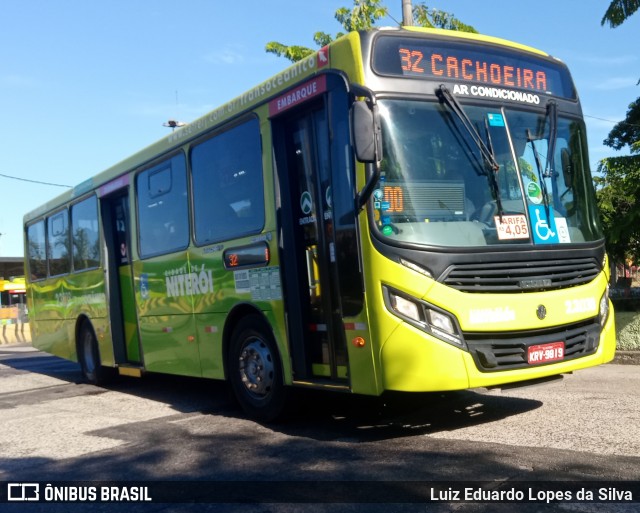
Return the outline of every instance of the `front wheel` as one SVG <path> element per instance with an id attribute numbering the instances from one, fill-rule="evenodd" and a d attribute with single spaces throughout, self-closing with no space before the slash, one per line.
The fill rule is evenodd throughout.
<path id="1" fill-rule="evenodd" d="M 275 420 L 283 414 L 287 400 L 287 391 L 283 383 L 282 368 L 277 348 L 269 327 L 263 319 L 255 314 L 241 320 L 234 330 L 230 345 L 227 370 L 235 396 L 245 412 L 254 419 L 267 422 Z"/>

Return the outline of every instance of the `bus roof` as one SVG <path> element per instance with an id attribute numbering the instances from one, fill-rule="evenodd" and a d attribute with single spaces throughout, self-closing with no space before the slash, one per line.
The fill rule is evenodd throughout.
<path id="1" fill-rule="evenodd" d="M 432 28 L 412 27 L 403 27 L 402 30 L 406 30 L 445 37 L 455 39 L 465 39 L 471 41 L 477 41 L 490 43 L 532 53 L 546 57 L 551 57 L 549 54 L 538 49 L 525 45 L 508 40 L 496 37 L 474 33 Z"/>

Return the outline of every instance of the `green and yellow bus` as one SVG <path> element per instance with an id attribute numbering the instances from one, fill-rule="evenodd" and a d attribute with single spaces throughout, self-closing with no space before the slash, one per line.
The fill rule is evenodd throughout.
<path id="1" fill-rule="evenodd" d="M 33 343 L 42 350 L 79 362 L 87 380 L 97 384 L 116 369 L 120 374 L 165 373 L 229 380 L 242 407 L 253 417 L 269 421 L 280 414 L 293 387 L 308 387 L 376 396 L 386 391 L 442 391 L 530 382 L 604 363 L 614 358 L 614 322 L 608 294 L 609 272 L 589 167 L 585 127 L 576 90 L 565 64 L 543 52 L 496 38 L 448 31 L 407 28 L 353 32 L 25 216 L 28 294 Z"/>

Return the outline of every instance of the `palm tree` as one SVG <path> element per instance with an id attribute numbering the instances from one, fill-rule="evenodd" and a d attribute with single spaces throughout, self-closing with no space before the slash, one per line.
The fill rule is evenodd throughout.
<path id="1" fill-rule="evenodd" d="M 346 32 L 369 29 L 379 20 L 388 15 L 388 8 L 383 5 L 383 0 L 353 0 L 353 8 L 342 7 L 335 12 L 335 18 L 342 26 Z M 470 32 L 477 32 L 472 26 L 462 23 L 453 14 L 436 9 L 431 9 L 422 3 L 412 8 L 413 21 L 416 26 L 431 27 Z M 293 62 L 301 60 L 315 52 L 313 49 L 298 45 L 286 45 L 276 41 L 268 42 L 265 48 L 266 51 L 286 58 Z M 313 37 L 314 41 L 318 47 L 324 46 L 345 33 L 340 32 L 333 36 L 324 32 L 316 32 Z"/>
<path id="2" fill-rule="evenodd" d="M 607 23 L 613 28 L 620 26 L 624 21 L 637 11 L 640 7 L 640 0 L 612 0 L 601 21 L 601 25 L 605 25 Z"/>

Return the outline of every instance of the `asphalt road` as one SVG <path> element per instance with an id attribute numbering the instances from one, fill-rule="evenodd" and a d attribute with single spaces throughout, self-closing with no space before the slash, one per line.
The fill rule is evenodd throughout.
<path id="1" fill-rule="evenodd" d="M 397 498 L 397 484 L 471 481 L 496 482 L 496 489 L 507 489 L 510 483 L 544 481 L 640 481 L 640 366 L 611 364 L 579 372 L 543 386 L 497 391 L 478 391 L 386 397 L 382 400 L 316 393 L 301 394 L 298 409 L 285 424 L 263 425 L 247 420 L 231 398 L 224 383 L 151 374 L 143 379 L 123 378 L 104 388 L 81 384 L 78 366 L 23 346 L 0 346 L 0 480 L 5 482 L 192 481 L 206 483 L 224 481 L 244 487 L 247 494 L 267 493 L 290 498 L 292 489 L 320 497 L 317 503 L 245 503 L 232 499 L 226 504 L 161 504 L 91 504 L 91 511 L 238 511 L 243 512 L 344 511 L 468 512 L 487 511 L 636 512 L 640 503 L 561 503 L 485 504 L 450 500 L 439 503 L 385 503 L 384 497 Z M 9 504 L 0 504 L 0 511 L 87 511 L 87 504 Z M 363 505 L 352 503 L 368 493 L 384 499 Z M 347 503 L 334 504 L 335 496 L 342 496 Z M 353 484 L 352 488 L 338 486 L 346 481 Z"/>

